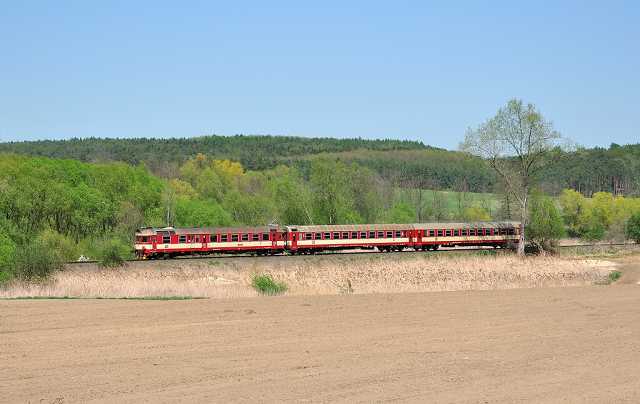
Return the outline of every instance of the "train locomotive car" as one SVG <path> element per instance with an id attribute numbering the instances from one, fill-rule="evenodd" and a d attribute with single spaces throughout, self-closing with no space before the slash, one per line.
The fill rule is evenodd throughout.
<path id="1" fill-rule="evenodd" d="M 275 226 L 263 226 L 261 227 L 235 227 L 213 228 L 175 228 L 171 227 L 159 228 L 142 228 L 137 231 L 135 237 L 135 252 L 137 257 L 142 259 L 151 258 L 170 258 L 185 255 L 205 255 L 213 253 L 228 253 L 232 254 L 245 253 L 254 253 L 260 255 L 280 253 L 285 250 L 286 238 L 285 229 Z"/>
<path id="2" fill-rule="evenodd" d="M 218 253 L 266 255 L 286 252 L 290 254 L 310 254 L 324 251 L 354 249 L 370 250 L 375 249 L 382 252 L 401 251 L 409 247 L 417 251 L 435 250 L 440 247 L 473 246 L 508 247 L 517 244 L 519 240 L 520 222 L 479 222 L 477 223 L 430 223 L 396 224 L 330 225 L 277 226 L 210 228 L 142 228 L 137 231 L 135 237 L 135 250 L 137 258 L 169 258 L 184 255 L 202 255 Z"/>

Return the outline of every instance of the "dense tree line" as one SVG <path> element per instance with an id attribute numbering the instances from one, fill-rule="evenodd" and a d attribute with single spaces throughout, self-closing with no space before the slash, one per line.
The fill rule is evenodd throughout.
<path id="1" fill-rule="evenodd" d="M 270 169 L 283 165 L 297 168 L 305 179 L 309 178 L 309 168 L 315 159 L 338 159 L 348 165 L 354 163 L 369 168 L 382 178 L 402 187 L 479 192 L 493 192 L 498 186 L 495 175 L 480 159 L 457 152 L 431 148 L 420 142 L 388 140 L 342 139 L 238 135 L 234 136 L 208 136 L 192 138 L 154 139 L 102 139 L 94 138 L 46 141 L 0 143 L 0 151 L 37 156 L 71 159 L 87 162 L 102 162 L 119 161 L 134 165 L 143 164 L 159 177 L 174 178 L 179 176 L 180 167 L 200 152 L 215 159 L 225 159 L 239 162 L 245 169 L 259 171 Z M 608 148 L 580 149 L 568 152 L 558 149 L 550 153 L 539 176 L 539 184 L 546 193 L 557 195 L 564 189 L 575 189 L 588 197 L 597 192 L 609 192 L 615 195 L 640 196 L 640 144 L 621 146 L 613 144 Z"/>
<path id="2" fill-rule="evenodd" d="M 399 140 L 369 140 L 357 138 L 346 139 L 273 136 L 251 136 L 247 135 L 225 136 L 211 136 L 163 139 L 149 138 L 114 139 L 93 138 L 0 143 L 0 152 L 7 152 L 57 158 L 68 158 L 88 162 L 122 161 L 132 165 L 144 163 L 155 172 L 163 176 L 171 176 L 173 169 L 180 166 L 188 159 L 200 153 L 220 159 L 228 159 L 239 162 L 248 169 L 257 170 L 272 168 L 280 164 L 282 157 L 297 156 L 349 151 L 361 149 L 390 151 L 399 150 L 416 150 L 429 148 L 420 142 Z"/>

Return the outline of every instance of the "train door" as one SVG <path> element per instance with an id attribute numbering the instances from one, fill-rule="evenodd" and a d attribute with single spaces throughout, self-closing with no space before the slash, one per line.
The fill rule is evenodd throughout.
<path id="1" fill-rule="evenodd" d="M 415 237 L 415 241 L 414 246 L 418 246 L 421 245 L 422 241 L 422 230 L 416 229 L 412 231 L 412 232 Z"/>
<path id="2" fill-rule="evenodd" d="M 277 229 L 270 229 L 270 237 L 272 244 L 272 249 L 274 250 L 278 248 L 277 242 L 278 240 L 278 234 Z"/>
<path id="3" fill-rule="evenodd" d="M 297 231 L 294 231 L 290 233 L 291 235 L 291 246 L 290 246 L 292 250 L 296 250 L 297 249 L 298 233 Z"/>

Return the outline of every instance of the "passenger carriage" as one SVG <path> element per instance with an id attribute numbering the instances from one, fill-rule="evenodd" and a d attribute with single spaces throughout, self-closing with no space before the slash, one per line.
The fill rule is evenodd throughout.
<path id="1" fill-rule="evenodd" d="M 517 243 L 519 239 L 520 222 L 513 222 L 508 221 L 504 222 L 451 223 L 419 223 L 413 224 L 415 241 L 414 246 L 416 250 L 433 250 L 437 249 L 441 246 L 451 247 L 458 246 L 481 246 L 504 247 Z"/>
<path id="2" fill-rule="evenodd" d="M 412 245 L 412 224 L 364 224 L 362 225 L 337 225 L 287 226 L 287 249 L 293 253 L 311 253 L 323 250 L 369 249 L 377 248 L 382 251 L 401 250 Z"/>
<path id="3" fill-rule="evenodd" d="M 272 254 L 284 251 L 286 234 L 283 229 L 277 226 L 263 226 L 259 227 L 232 227 L 210 228 L 141 228 L 136 233 L 135 248 L 137 258 L 154 258 L 161 257 L 168 258 L 183 255 L 201 255 L 215 253 L 241 253 Z"/>

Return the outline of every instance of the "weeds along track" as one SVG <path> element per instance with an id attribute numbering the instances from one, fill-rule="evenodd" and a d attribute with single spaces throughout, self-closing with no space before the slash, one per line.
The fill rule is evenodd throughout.
<path id="1" fill-rule="evenodd" d="M 286 285 L 286 295 L 322 295 L 417 292 L 462 290 L 488 290 L 522 288 L 585 286 L 604 283 L 618 263 L 598 258 L 547 256 L 534 256 L 524 259 L 513 254 L 432 254 L 408 252 L 404 254 L 342 254 L 260 257 L 231 257 L 227 259 L 171 260 L 127 262 L 123 268 L 103 269 L 98 264 L 72 265 L 55 274 L 50 281 L 39 284 L 16 284 L 0 291 L 0 297 L 50 296 L 106 297 L 184 296 L 218 298 L 252 297 L 259 295 L 251 284 L 256 275 L 267 275 L 276 282 Z"/>
<path id="2" fill-rule="evenodd" d="M 503 249 L 495 249 L 491 247 L 443 247 L 434 251 L 418 251 L 408 250 L 397 252 L 382 252 L 375 250 L 357 250 L 329 251 L 321 252 L 309 255 L 293 255 L 286 253 L 282 253 L 271 255 L 257 256 L 249 254 L 214 254 L 198 256 L 187 256 L 171 258 L 166 260 L 197 260 L 220 259 L 262 259 L 266 260 L 287 257 L 316 256 L 361 255 L 380 254 L 388 255 L 395 254 L 414 254 L 418 255 L 433 254 L 444 254 L 459 253 L 468 254 L 485 252 L 491 254 L 507 254 L 511 251 Z M 606 248 L 615 248 L 633 250 L 640 250 L 640 244 L 618 243 L 609 243 L 605 244 L 583 244 L 563 245 L 557 246 L 562 250 L 570 251 L 595 248 L 605 249 Z M 66 263 L 66 265 L 75 266 L 81 266 L 84 264 L 94 264 L 99 262 L 95 260 L 90 260 L 86 261 L 71 261 Z M 161 261 L 165 259 L 151 260 L 129 259 L 124 262 L 147 262 L 151 263 Z"/>

